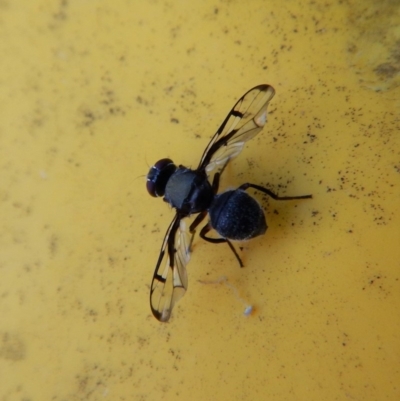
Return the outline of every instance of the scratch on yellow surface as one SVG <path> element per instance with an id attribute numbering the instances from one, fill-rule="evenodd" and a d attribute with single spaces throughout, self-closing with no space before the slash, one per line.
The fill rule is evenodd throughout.
<path id="1" fill-rule="evenodd" d="M 39 0 L 0 0 L 0 211 L 0 400 L 267 400 L 398 400 L 400 396 L 400 253 L 399 180 L 400 176 L 399 5 L 394 1 L 302 2 L 230 1 L 166 2 Z M 255 195 L 265 205 L 269 227 L 266 235 L 244 244 L 241 255 L 247 267 L 239 269 L 227 246 L 212 245 L 196 239 L 189 269 L 189 291 L 176 307 L 170 323 L 161 325 L 151 315 L 148 303 L 149 286 L 163 236 L 173 214 L 163 202 L 148 197 L 143 180 L 151 163 L 168 156 L 179 164 L 195 167 L 205 146 L 237 98 L 254 85 L 268 83 L 276 88 L 267 126 L 224 172 L 223 188 L 250 181 L 267 186 L 282 195 L 313 193 L 313 200 L 284 204 Z M 245 317 L 240 298 L 253 307 L 252 315 Z M 230 286 L 201 284 L 216 281 L 225 276 Z"/>

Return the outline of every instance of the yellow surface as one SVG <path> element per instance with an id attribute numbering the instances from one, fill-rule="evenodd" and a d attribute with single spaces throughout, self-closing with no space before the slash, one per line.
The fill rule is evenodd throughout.
<path id="1" fill-rule="evenodd" d="M 400 400 L 400 220 L 399 213 L 400 177 L 399 2 L 366 0 L 342 2 L 262 1 L 164 1 L 0 0 L 0 214 L 0 400 L 324 400 Z M 267 82 L 276 88 L 268 124 L 225 172 L 223 187 L 250 181 L 268 186 L 283 195 L 313 194 L 315 199 L 297 202 L 265 202 L 269 229 L 266 235 L 245 244 L 241 255 L 247 267 L 240 270 L 228 247 L 196 241 L 189 269 L 189 290 L 175 309 L 170 324 L 161 324 L 151 316 L 148 299 L 149 286 L 163 236 L 174 213 L 161 200 L 148 197 L 143 178 L 154 161 L 167 156 L 184 165 L 196 166 L 206 144 L 236 100 L 250 87 Z M 242 315 L 246 304 L 254 307 L 252 316 Z"/>

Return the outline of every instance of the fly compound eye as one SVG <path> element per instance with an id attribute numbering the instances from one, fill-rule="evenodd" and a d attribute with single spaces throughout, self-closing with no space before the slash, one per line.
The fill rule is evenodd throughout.
<path id="1" fill-rule="evenodd" d="M 147 181 L 146 186 L 148 191 L 151 196 L 156 197 L 160 197 L 164 195 L 167 182 L 176 169 L 176 167 L 171 159 L 166 158 L 158 161 L 155 165 L 151 167 L 147 176 Z"/>

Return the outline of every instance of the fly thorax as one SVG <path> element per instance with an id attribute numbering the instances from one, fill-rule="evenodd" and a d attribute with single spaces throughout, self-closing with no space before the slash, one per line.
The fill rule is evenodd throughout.
<path id="1" fill-rule="evenodd" d="M 187 215 L 205 210 L 209 207 L 213 198 L 213 192 L 210 184 L 205 174 L 188 169 L 183 167 L 179 167 L 168 181 L 165 191 L 165 200 L 173 207 Z"/>

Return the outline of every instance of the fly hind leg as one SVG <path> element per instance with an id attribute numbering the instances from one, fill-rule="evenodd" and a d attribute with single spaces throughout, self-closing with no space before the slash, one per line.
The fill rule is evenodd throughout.
<path id="1" fill-rule="evenodd" d="M 308 199 L 312 198 L 312 195 L 291 196 L 286 196 L 282 197 L 277 195 L 270 190 L 261 186 L 254 184 L 250 183 L 246 183 L 241 185 L 238 189 L 245 190 L 249 189 L 247 188 L 252 188 L 268 195 L 275 200 L 282 201 L 289 200 L 304 199 Z"/>

